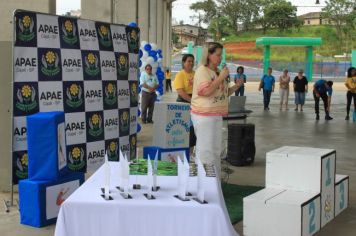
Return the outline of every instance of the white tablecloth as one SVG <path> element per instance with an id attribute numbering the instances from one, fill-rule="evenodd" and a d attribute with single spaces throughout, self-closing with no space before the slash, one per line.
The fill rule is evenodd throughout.
<path id="1" fill-rule="evenodd" d="M 205 197 L 209 204 L 200 204 L 194 200 L 183 202 L 173 197 L 177 192 L 177 177 L 169 176 L 157 176 L 158 185 L 162 188 L 157 192 L 153 192 L 157 200 L 147 200 L 143 195 L 146 191 L 146 180 L 145 176 L 130 176 L 130 180 L 131 184 L 137 181 L 144 188 L 140 190 L 130 190 L 133 199 L 123 199 L 115 187 L 119 183 L 118 174 L 118 163 L 111 162 L 111 188 L 113 199 L 112 201 L 106 201 L 102 198 L 100 189 L 103 185 L 104 177 L 104 169 L 102 167 L 95 173 L 62 204 L 58 217 L 55 232 L 55 236 L 171 236 L 236 236 L 237 234 L 231 224 L 227 212 L 219 183 L 216 178 L 208 177 L 205 184 Z M 194 195 L 196 192 L 197 178 L 192 176 L 189 180 L 189 185 L 188 190 Z"/>

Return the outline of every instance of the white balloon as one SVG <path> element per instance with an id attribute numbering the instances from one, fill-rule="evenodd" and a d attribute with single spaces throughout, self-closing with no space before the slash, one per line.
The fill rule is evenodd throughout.
<path id="1" fill-rule="evenodd" d="M 149 64 L 152 66 L 154 62 L 154 58 L 152 57 L 147 57 L 146 61 L 148 65 Z"/>
<path id="2" fill-rule="evenodd" d="M 163 62 L 162 61 L 162 58 L 158 58 L 157 61 L 159 63 Z"/>
<path id="3" fill-rule="evenodd" d="M 147 51 L 146 50 L 142 50 L 143 53 L 141 58 L 143 59 L 147 59 L 148 57 L 149 56 Z"/>
<path id="4" fill-rule="evenodd" d="M 141 41 L 141 44 L 140 44 L 142 48 L 147 44 L 147 41 Z"/>
<path id="5" fill-rule="evenodd" d="M 157 62 L 153 62 L 155 63 L 151 64 L 152 67 L 157 69 L 158 67 L 158 63 Z"/>
<path id="6" fill-rule="evenodd" d="M 155 43 L 151 43 L 151 46 L 152 50 L 157 50 L 157 45 Z"/>

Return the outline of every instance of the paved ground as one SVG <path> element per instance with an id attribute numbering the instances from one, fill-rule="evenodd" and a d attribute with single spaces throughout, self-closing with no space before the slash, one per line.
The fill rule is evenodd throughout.
<path id="1" fill-rule="evenodd" d="M 334 120 L 327 122 L 322 119 L 319 121 L 314 121 L 314 115 L 311 95 L 309 94 L 307 98 L 307 103 L 303 112 L 294 112 L 292 105 L 290 111 L 279 111 L 278 104 L 278 96 L 276 92 L 272 97 L 271 111 L 267 112 L 263 111 L 262 106 L 262 95 L 256 91 L 257 84 L 249 83 L 247 86 L 247 103 L 246 108 L 254 111 L 247 121 L 256 125 L 256 145 L 257 151 L 254 165 L 247 167 L 231 167 L 234 172 L 230 175 L 229 182 L 244 185 L 249 185 L 264 186 L 265 176 L 265 156 L 266 152 L 284 145 L 308 146 L 326 148 L 333 148 L 337 150 L 337 173 L 350 175 L 350 207 L 320 231 L 317 235 L 322 236 L 340 235 L 347 236 L 354 236 L 356 232 L 356 154 L 354 146 L 356 139 L 356 123 L 344 120 L 345 114 L 345 92 L 342 85 L 335 85 L 335 94 L 333 99 L 332 116 L 334 116 Z M 17 235 L 42 236 L 53 235 L 54 230 L 54 226 L 37 229 L 25 226 L 19 225 L 19 213 L 14 207 L 9 214 L 0 210 L 0 231 L 2 236 L 13 236 Z M 144 125 L 142 131 L 139 135 L 139 146 L 151 145 L 152 140 L 152 125 Z M 164 100 L 169 101 L 174 101 L 176 96 L 175 92 L 164 96 Z M 242 235 L 242 221 L 234 226 L 238 232 Z M 1 193 L 0 198 L 8 198 L 9 194 Z"/>

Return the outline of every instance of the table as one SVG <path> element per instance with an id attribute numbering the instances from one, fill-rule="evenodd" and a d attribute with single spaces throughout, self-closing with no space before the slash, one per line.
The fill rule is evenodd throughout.
<path id="1" fill-rule="evenodd" d="M 178 180 L 176 176 L 158 176 L 158 184 L 162 189 L 155 193 L 156 200 L 147 200 L 143 195 L 146 191 L 145 187 L 146 181 L 146 176 L 130 176 L 130 184 L 138 182 L 144 187 L 140 190 L 131 190 L 132 199 L 123 199 L 115 187 L 119 182 L 119 164 L 116 162 L 110 162 L 111 170 L 111 181 L 112 201 L 106 201 L 102 198 L 100 189 L 103 185 L 104 177 L 104 171 L 103 166 L 96 172 L 62 204 L 58 217 L 55 232 L 55 236 L 99 236 L 103 235 L 108 236 L 114 235 L 119 236 L 204 236 L 234 236 L 238 235 L 232 226 L 226 209 L 220 186 L 220 182 L 214 177 L 207 177 L 204 185 L 206 190 L 205 194 L 208 204 L 200 204 L 194 200 L 183 202 L 173 197 L 176 193 L 177 185 Z M 196 192 L 197 177 L 190 177 L 188 189 L 194 196 Z"/>

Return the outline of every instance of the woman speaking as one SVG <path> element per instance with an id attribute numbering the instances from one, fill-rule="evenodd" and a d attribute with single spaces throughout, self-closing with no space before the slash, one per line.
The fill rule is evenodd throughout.
<path id="1" fill-rule="evenodd" d="M 196 156 L 199 157 L 204 164 L 214 164 L 218 174 L 220 177 L 220 156 L 222 148 L 222 128 L 223 122 L 222 117 L 228 115 L 228 96 L 232 94 L 243 85 L 243 80 L 238 80 L 234 83 L 229 84 L 229 71 L 227 67 L 223 67 L 221 71 L 217 70 L 221 62 L 223 45 L 216 43 L 210 43 L 204 49 L 200 66 L 198 68 L 195 73 L 193 86 L 193 90 L 191 104 L 191 115 L 197 139 L 196 148 Z"/>

